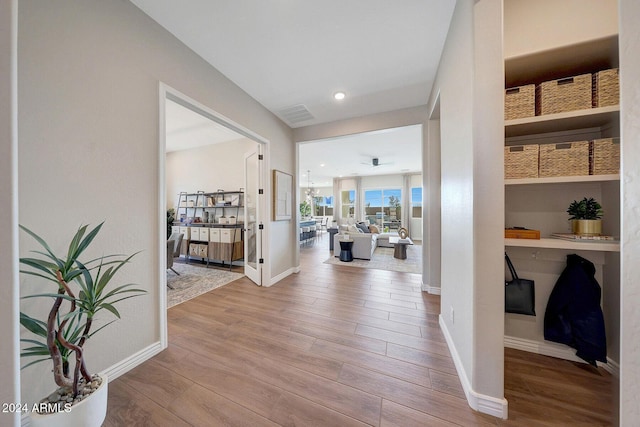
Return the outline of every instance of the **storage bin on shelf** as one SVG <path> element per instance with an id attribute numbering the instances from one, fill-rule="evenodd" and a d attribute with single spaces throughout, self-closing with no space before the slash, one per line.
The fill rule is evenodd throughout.
<path id="1" fill-rule="evenodd" d="M 619 173 L 620 163 L 620 148 L 619 139 L 606 138 L 592 141 L 590 172 L 591 175 L 610 174 L 615 174 Z"/>
<path id="2" fill-rule="evenodd" d="M 535 84 L 531 84 L 518 87 L 505 89 L 505 120 L 509 120 L 513 119 L 531 117 L 535 116 Z"/>
<path id="3" fill-rule="evenodd" d="M 584 109 L 590 109 L 592 106 L 592 79 L 591 74 L 583 74 L 583 75 L 548 81 L 539 84 L 536 89 L 536 115 L 542 115 L 551 114 Z"/>
<path id="4" fill-rule="evenodd" d="M 600 71 L 593 74 L 593 107 L 601 107 L 617 105 L 619 104 L 619 68 Z"/>
<path id="5" fill-rule="evenodd" d="M 504 149 L 505 179 L 526 178 L 538 178 L 538 164 L 539 148 L 538 144 L 530 144 L 528 145 L 506 146 Z"/>
<path id="6" fill-rule="evenodd" d="M 208 244 L 190 243 L 189 246 L 189 254 L 190 256 L 206 258 L 208 253 Z"/>
<path id="7" fill-rule="evenodd" d="M 552 144 L 541 144 L 539 147 L 539 177 L 578 176 L 584 176 L 589 175 L 589 141 L 580 141 L 576 142 L 571 142 Z"/>

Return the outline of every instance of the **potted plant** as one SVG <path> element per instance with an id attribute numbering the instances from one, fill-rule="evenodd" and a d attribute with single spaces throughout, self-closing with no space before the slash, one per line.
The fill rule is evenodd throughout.
<path id="1" fill-rule="evenodd" d="M 602 223 L 601 218 L 603 213 L 601 205 L 593 198 L 585 198 L 580 201 L 575 200 L 568 206 L 567 213 L 571 216 L 569 218 L 572 222 L 572 231 L 574 234 L 588 236 L 596 236 L 602 234 Z"/>
<path id="2" fill-rule="evenodd" d="M 304 202 L 300 203 L 299 209 L 302 219 L 311 215 L 311 205 L 306 201 L 302 201 Z"/>
<path id="3" fill-rule="evenodd" d="M 19 226 L 38 243 L 42 250 L 31 251 L 36 256 L 20 258 L 21 273 L 36 277 L 46 289 L 39 293 L 22 297 L 23 299 L 36 298 L 50 299 L 52 303 L 48 314 L 41 319 L 20 312 L 20 324 L 36 337 L 20 340 L 27 346 L 22 349 L 21 357 L 37 357 L 22 368 L 44 361 L 52 360 L 54 381 L 59 388 L 31 408 L 31 426 L 100 426 L 105 418 L 108 380 L 105 376 L 91 375 L 84 358 L 84 345 L 96 333 L 112 323 L 115 319 L 93 330 L 96 314 L 105 310 L 120 319 L 115 303 L 147 292 L 131 284 L 109 287 L 114 275 L 136 255 L 106 255 L 85 262 L 79 259 L 91 244 L 102 227 L 102 223 L 87 233 L 87 226 L 81 226 L 74 235 L 65 254 L 61 256 L 55 254 L 45 240 L 24 226 Z"/>
<path id="4" fill-rule="evenodd" d="M 172 208 L 168 209 L 167 210 L 167 239 L 170 237 L 172 229 L 173 224 L 175 220 L 175 210 Z"/>

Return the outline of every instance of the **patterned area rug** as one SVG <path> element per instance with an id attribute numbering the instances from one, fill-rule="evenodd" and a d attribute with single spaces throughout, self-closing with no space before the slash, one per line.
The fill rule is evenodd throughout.
<path id="1" fill-rule="evenodd" d="M 374 252 L 371 260 L 367 260 L 355 259 L 351 262 L 341 262 L 338 257 L 332 256 L 323 263 L 337 265 L 385 270 L 421 274 L 422 270 L 421 266 L 422 260 L 422 245 L 416 244 L 407 247 L 407 259 L 403 260 L 397 259 L 393 257 L 394 252 L 394 248 L 377 247 Z"/>
<path id="2" fill-rule="evenodd" d="M 167 308 L 171 307 L 194 298 L 212 290 L 225 285 L 244 276 L 243 274 L 231 272 L 219 269 L 209 268 L 187 264 L 178 263 L 174 263 L 173 268 L 180 274 L 179 276 L 170 270 L 167 270 L 167 283 L 174 287 L 174 289 L 167 288 Z"/>

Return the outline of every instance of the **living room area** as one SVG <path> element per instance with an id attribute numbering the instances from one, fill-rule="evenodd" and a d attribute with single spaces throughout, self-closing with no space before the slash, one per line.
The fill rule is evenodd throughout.
<path id="1" fill-rule="evenodd" d="M 301 256 L 321 244 L 324 263 L 349 265 L 355 267 L 414 273 L 422 273 L 422 125 L 412 125 L 302 142 L 298 144 L 298 196 Z"/>

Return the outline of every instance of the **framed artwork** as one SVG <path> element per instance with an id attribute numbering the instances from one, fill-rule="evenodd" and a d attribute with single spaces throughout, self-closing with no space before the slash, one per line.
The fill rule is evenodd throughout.
<path id="1" fill-rule="evenodd" d="M 293 179 L 292 175 L 273 169 L 273 215 L 274 221 L 287 220 L 291 220 L 292 216 L 293 202 Z"/>

